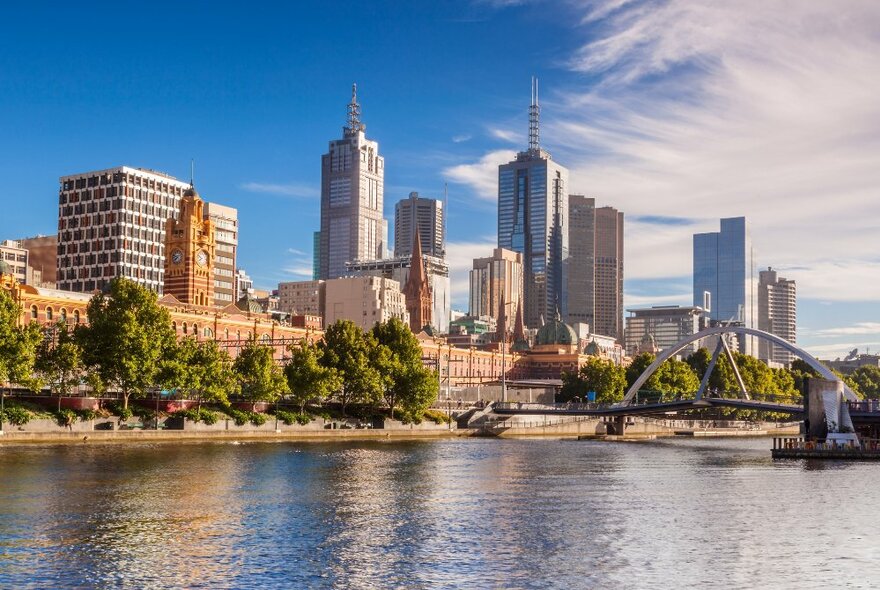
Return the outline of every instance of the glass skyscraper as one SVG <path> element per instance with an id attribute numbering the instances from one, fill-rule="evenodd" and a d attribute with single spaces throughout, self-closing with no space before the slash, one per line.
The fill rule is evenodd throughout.
<path id="1" fill-rule="evenodd" d="M 753 251 L 745 217 L 720 219 L 721 231 L 693 235 L 693 304 L 707 309 L 707 316 L 715 322 L 734 322 L 754 329 L 756 314 L 756 297 L 755 272 Z M 753 354 L 753 337 L 740 338 L 739 348 L 742 353 Z"/>

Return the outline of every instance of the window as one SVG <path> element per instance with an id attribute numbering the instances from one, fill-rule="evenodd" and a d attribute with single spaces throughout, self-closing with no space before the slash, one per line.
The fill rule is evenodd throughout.
<path id="1" fill-rule="evenodd" d="M 35 319 L 34 320 L 38 319 L 38 309 L 36 305 L 32 305 L 30 309 L 31 309 L 31 319 Z"/>
<path id="2" fill-rule="evenodd" d="M 47 307 L 45 312 L 47 321 L 52 321 L 53 319 L 53 310 L 51 307 Z"/>
<path id="3" fill-rule="evenodd" d="M 203 333 L 204 337 L 209 338 L 213 338 L 213 332 L 211 328 L 205 327 Z"/>
<path id="4" fill-rule="evenodd" d="M 67 312 L 65 308 L 61 308 L 60 311 L 60 320 L 66 323 L 67 319 Z"/>
<path id="5" fill-rule="evenodd" d="M 73 313 L 74 320 L 74 322 L 77 326 L 80 322 L 80 313 L 78 310 L 74 310 L 74 315 Z"/>
<path id="6" fill-rule="evenodd" d="M 188 329 L 187 324 L 188 323 L 184 322 L 182 324 L 182 332 L 185 336 L 188 332 L 187 331 Z"/>

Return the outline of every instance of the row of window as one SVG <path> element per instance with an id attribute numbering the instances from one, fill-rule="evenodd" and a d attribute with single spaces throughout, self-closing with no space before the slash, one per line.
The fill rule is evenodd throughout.
<path id="1" fill-rule="evenodd" d="M 44 311 L 45 321 L 51 322 L 56 320 L 53 308 L 51 306 L 47 306 Z M 68 313 L 66 309 L 62 307 L 59 311 L 57 319 L 66 323 L 68 319 Z M 37 305 L 32 305 L 30 309 L 31 319 L 34 320 L 39 320 L 39 311 Z M 73 315 L 73 320 L 75 324 L 79 324 L 81 318 L 79 310 L 74 310 Z"/>

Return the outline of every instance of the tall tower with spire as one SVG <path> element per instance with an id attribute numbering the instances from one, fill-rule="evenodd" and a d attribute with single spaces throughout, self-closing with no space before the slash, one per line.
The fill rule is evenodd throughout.
<path id="1" fill-rule="evenodd" d="M 204 209 L 205 204 L 196 190 L 191 178 L 190 187 L 183 192 L 178 217 L 168 219 L 165 225 L 165 246 L 164 293 L 172 295 L 183 303 L 202 306 L 214 306 L 214 261 L 216 245 L 214 222 L 205 216 Z"/>
<path id="2" fill-rule="evenodd" d="M 524 281 L 524 320 L 528 327 L 537 328 L 545 321 L 551 321 L 559 312 L 565 318 L 568 313 L 567 281 L 569 240 L 568 235 L 568 170 L 553 160 L 550 153 L 540 147 L 538 85 L 537 79 L 533 77 L 529 121 L 529 144 L 527 150 L 519 152 L 513 161 L 499 166 L 498 199 L 498 246 L 523 254 Z"/>
<path id="3" fill-rule="evenodd" d="M 318 253 L 319 259 L 318 279 L 329 279 L 341 277 L 346 273 L 345 262 L 358 260 L 363 261 L 381 259 L 386 249 L 387 235 L 387 222 L 383 216 L 384 194 L 384 158 L 379 155 L 378 143 L 367 139 L 365 134 L 366 126 L 361 119 L 361 108 L 357 95 L 357 86 L 353 83 L 351 100 L 347 106 L 347 118 L 341 139 L 329 141 L 329 151 L 322 156 L 321 216 Z"/>
<path id="4" fill-rule="evenodd" d="M 418 227 L 414 237 L 409 275 L 403 289 L 406 305 L 410 320 L 410 328 L 414 333 L 418 333 L 426 326 L 432 324 L 432 316 L 433 302 L 421 246 Z"/>

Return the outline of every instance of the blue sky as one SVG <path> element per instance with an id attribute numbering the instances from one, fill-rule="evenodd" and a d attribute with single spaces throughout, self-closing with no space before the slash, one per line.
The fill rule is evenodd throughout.
<path id="1" fill-rule="evenodd" d="M 880 349 L 880 167 L 876 161 L 880 142 L 880 10 L 875 2 L 796 3 L 784 5 L 751 0 L 728 4 L 701 0 L 555 2 L 503 0 L 466 2 L 287 3 L 242 5 L 225 2 L 64 5 L 38 10 L 23 2 L 6 7 L 0 27 L 0 202 L 0 238 L 55 232 L 58 176 L 123 164 L 153 168 L 187 179 L 191 157 L 196 159 L 196 183 L 204 198 L 239 208 L 242 229 L 239 261 L 263 288 L 304 277 L 311 267 L 311 232 L 318 227 L 320 160 L 329 140 L 340 135 L 351 83 L 357 81 L 367 131 L 386 158 L 385 216 L 412 190 L 438 198 L 449 181 L 449 242 L 454 300 L 464 307 L 469 259 L 489 254 L 495 239 L 494 187 L 498 163 L 525 146 L 530 75 L 541 78 L 542 144 L 572 171 L 573 188 L 627 213 L 627 305 L 690 303 L 690 235 L 717 228 L 719 216 L 747 215 L 761 266 L 772 265 L 799 283 L 799 341 L 821 356 L 839 356 L 854 347 Z"/>

